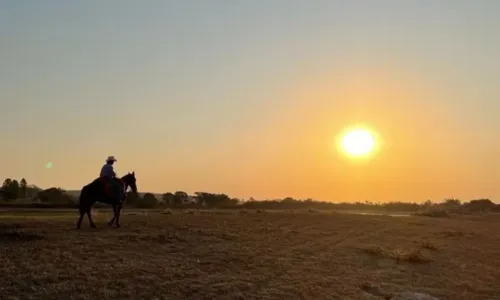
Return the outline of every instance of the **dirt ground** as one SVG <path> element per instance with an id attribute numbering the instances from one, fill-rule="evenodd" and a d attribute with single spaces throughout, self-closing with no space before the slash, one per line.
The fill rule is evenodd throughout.
<path id="1" fill-rule="evenodd" d="M 472 220 L 411 217 L 364 216 L 314 212 L 214 211 L 170 211 L 163 213 L 123 213 L 120 229 L 105 226 L 109 213 L 100 212 L 96 217 L 97 229 L 90 229 L 86 219 L 80 231 L 75 230 L 76 215 L 70 213 L 58 215 L 43 214 L 37 215 L 0 214 L 0 299 L 365 299 L 375 289 L 386 295 L 407 291 L 421 292 L 443 299 L 500 299 L 500 217 L 478 218 Z"/>

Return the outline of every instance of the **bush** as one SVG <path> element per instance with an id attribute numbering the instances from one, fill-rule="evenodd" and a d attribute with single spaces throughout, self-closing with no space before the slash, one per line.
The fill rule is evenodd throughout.
<path id="1" fill-rule="evenodd" d="M 54 187 L 52 187 L 42 191 L 37 194 L 36 199 L 38 199 L 43 203 L 64 204 L 75 204 L 75 199 L 71 196 L 66 193 L 63 189 Z"/>
<path id="2" fill-rule="evenodd" d="M 133 206 L 137 203 L 141 201 L 141 198 L 139 194 L 138 193 L 134 193 L 130 191 L 126 193 L 125 204 L 131 205 Z"/>
<path id="3" fill-rule="evenodd" d="M 430 211 L 426 211 L 413 214 L 416 216 L 430 217 L 441 218 L 447 218 L 451 217 L 447 210 L 431 210 Z"/>
<path id="4" fill-rule="evenodd" d="M 154 194 L 150 193 L 146 193 L 142 198 L 142 200 L 138 201 L 137 200 L 134 204 L 135 207 L 140 208 L 155 208 L 158 202 Z"/>
<path id="5" fill-rule="evenodd" d="M 495 208 L 496 208 L 496 204 L 494 204 L 491 200 L 487 199 L 479 199 L 475 200 L 471 200 L 470 202 L 464 204 L 464 208 L 472 212 L 478 212 L 491 210 Z"/>

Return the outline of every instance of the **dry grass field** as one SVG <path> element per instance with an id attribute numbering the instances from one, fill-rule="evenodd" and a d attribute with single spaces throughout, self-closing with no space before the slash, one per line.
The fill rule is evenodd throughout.
<path id="1" fill-rule="evenodd" d="M 443 299 L 500 299 L 500 218 L 491 215 L 488 219 L 477 218 L 472 220 L 413 217 L 362 216 L 315 212 L 211 211 L 187 211 L 136 213 L 125 211 L 122 217 L 120 229 L 106 227 L 107 213 L 100 212 L 95 220 L 99 228 L 91 230 L 86 219 L 81 230 L 75 230 L 76 214 L 34 214 L 6 213 L 0 214 L 0 299 L 370 299 L 384 299 L 381 295 L 372 297 L 376 290 L 385 295 L 407 291 L 421 292 Z"/>

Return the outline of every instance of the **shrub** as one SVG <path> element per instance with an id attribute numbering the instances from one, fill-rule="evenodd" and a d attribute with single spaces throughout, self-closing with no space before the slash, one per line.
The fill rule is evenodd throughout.
<path id="1" fill-rule="evenodd" d="M 142 200 L 138 201 L 137 200 L 134 204 L 135 207 L 140 208 L 154 208 L 157 204 L 158 202 L 154 194 L 150 193 L 146 193 L 142 198 Z"/>
<path id="2" fill-rule="evenodd" d="M 416 216 L 430 217 L 441 218 L 447 218 L 451 217 L 447 210 L 431 210 L 430 211 L 426 211 L 413 214 Z"/>
<path id="3" fill-rule="evenodd" d="M 52 187 L 39 192 L 36 198 L 37 198 L 43 203 L 64 204 L 75 204 L 75 199 L 71 196 L 66 193 L 63 189 L 54 187 Z"/>
<path id="4" fill-rule="evenodd" d="M 487 211 L 496 208 L 496 204 L 494 204 L 491 200 L 487 199 L 478 199 L 476 200 L 472 200 L 469 202 L 464 204 L 464 207 L 469 210 L 473 212 Z"/>

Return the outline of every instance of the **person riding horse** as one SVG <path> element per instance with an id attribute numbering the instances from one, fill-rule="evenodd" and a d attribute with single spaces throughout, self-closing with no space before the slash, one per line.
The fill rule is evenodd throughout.
<path id="1" fill-rule="evenodd" d="M 121 202 L 125 196 L 122 184 L 121 184 L 114 171 L 113 164 L 117 161 L 114 156 L 109 156 L 106 161 L 105 165 L 101 169 L 100 173 L 100 177 L 104 182 L 105 186 L 110 187 L 111 193 L 107 192 L 114 197 L 117 197 Z"/>
<path id="2" fill-rule="evenodd" d="M 129 188 L 131 188 L 132 192 L 137 195 L 137 188 L 135 172 L 129 173 L 120 178 L 116 178 L 116 174 L 113 169 L 113 165 L 116 160 L 112 155 L 106 160 L 106 164 L 101 168 L 100 176 L 87 185 L 83 186 L 79 196 L 78 207 L 80 216 L 77 222 L 77 229 L 80 229 L 84 215 L 88 216 L 89 221 L 91 228 L 96 228 L 96 226 L 92 219 L 92 206 L 97 202 L 108 204 L 113 207 L 113 216 L 108 223 L 109 227 L 116 223 L 116 227 L 121 227 L 119 222 L 121 210 L 125 199 L 125 191 Z"/>

